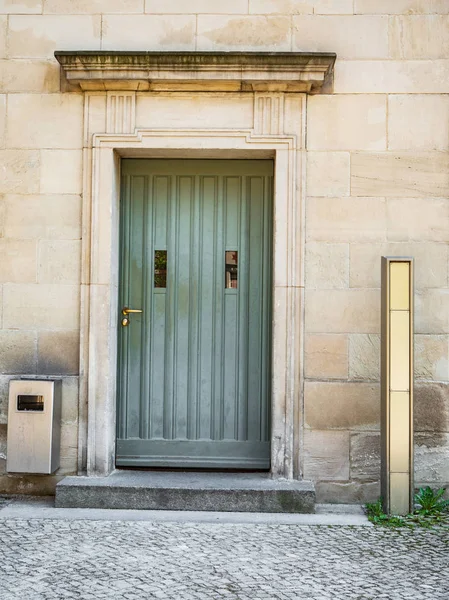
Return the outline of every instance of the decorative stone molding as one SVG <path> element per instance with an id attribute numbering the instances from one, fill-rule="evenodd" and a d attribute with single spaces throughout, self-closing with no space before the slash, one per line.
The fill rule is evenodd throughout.
<path id="1" fill-rule="evenodd" d="M 107 118 L 106 133 L 132 133 L 135 128 L 135 117 L 136 97 L 135 92 L 107 92 Z"/>
<path id="2" fill-rule="evenodd" d="M 284 133 L 284 106 L 285 94 L 272 94 L 256 93 L 254 96 L 254 130 L 256 134 L 269 134 L 276 135 Z"/>
<path id="3" fill-rule="evenodd" d="M 111 90 L 164 91 L 223 91 L 328 93 L 332 90 L 333 76 L 333 68 L 336 57 L 335 53 L 217 52 L 157 52 L 57 51 L 54 55 L 61 65 L 67 82 L 88 91 Z"/>
<path id="4" fill-rule="evenodd" d="M 107 475 L 114 469 L 117 329 L 118 238 L 120 190 L 120 157 L 145 156 L 151 158 L 273 158 L 275 163 L 273 289 L 272 447 L 271 472 L 274 477 L 299 477 L 302 471 L 298 460 L 301 443 L 301 406 L 303 315 L 304 170 L 303 166 L 305 103 L 304 95 L 262 95 L 256 104 L 262 108 L 261 129 L 268 127 L 269 133 L 259 133 L 248 124 L 248 130 L 231 126 L 234 112 L 229 109 L 229 129 L 182 128 L 135 129 L 133 133 L 100 133 L 102 127 L 113 118 L 106 114 L 114 105 L 106 94 L 88 93 L 86 97 L 85 131 L 89 133 L 85 150 L 85 181 L 83 195 L 83 259 L 81 364 L 80 406 L 81 410 L 80 447 L 87 447 L 87 455 L 80 456 L 89 475 Z M 274 133 L 274 129 L 285 130 L 290 133 Z M 151 108 L 147 108 L 147 118 L 151 119 Z"/>

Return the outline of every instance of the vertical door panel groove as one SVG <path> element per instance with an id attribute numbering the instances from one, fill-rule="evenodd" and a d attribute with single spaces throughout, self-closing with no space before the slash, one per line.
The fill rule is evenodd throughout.
<path id="1" fill-rule="evenodd" d="M 167 293 L 166 328 L 165 363 L 164 361 L 165 375 L 164 418 L 163 439 L 172 439 L 172 421 L 173 399 L 174 377 L 174 357 L 175 331 L 174 320 L 175 322 L 175 310 L 176 296 L 174 292 L 175 288 L 176 266 L 176 245 L 177 219 L 176 200 L 178 193 L 178 182 L 174 180 L 170 188 L 170 193 L 168 205 L 167 244 Z"/>
<path id="2" fill-rule="evenodd" d="M 151 363 L 150 346 L 150 342 L 152 338 L 151 325 L 147 318 L 147 300 L 151 295 L 148 288 L 150 284 L 149 279 L 147 275 L 150 271 L 152 260 L 148 255 L 153 245 L 152 234 L 152 227 L 149 227 L 149 214 L 152 208 L 152 200 L 149 194 L 150 177 L 145 177 L 144 182 L 144 195 L 143 216 L 142 223 L 143 227 L 142 246 L 142 297 L 139 305 L 134 308 L 143 310 L 142 319 L 141 370 L 141 380 L 142 390 L 140 398 L 140 407 L 139 438 L 146 438 L 148 435 L 148 429 L 150 405 L 148 401 L 149 397 L 149 379 L 150 373 L 148 367 Z"/>

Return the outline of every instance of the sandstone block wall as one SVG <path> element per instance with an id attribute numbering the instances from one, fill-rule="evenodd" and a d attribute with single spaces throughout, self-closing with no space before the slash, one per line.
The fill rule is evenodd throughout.
<path id="1" fill-rule="evenodd" d="M 333 95 L 307 97 L 307 181 L 305 283 L 304 434 L 303 475 L 316 481 L 320 501 L 366 501 L 379 493 L 379 409 L 380 255 L 413 255 L 416 260 L 416 483 L 449 484 L 449 0 L 189 0 L 0 0 L 0 491 L 50 492 L 58 476 L 77 471 L 81 243 L 83 96 L 78 91 L 60 92 L 59 66 L 52 54 L 56 50 L 183 50 L 331 51 L 337 53 Z M 5 475 L 8 380 L 23 373 L 63 377 L 62 467 L 56 478 L 41 477 L 19 478 Z"/>

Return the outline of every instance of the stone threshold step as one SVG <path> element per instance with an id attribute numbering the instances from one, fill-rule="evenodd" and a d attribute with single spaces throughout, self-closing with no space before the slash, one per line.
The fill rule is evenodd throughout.
<path id="1" fill-rule="evenodd" d="M 139 471 L 118 470 L 106 477 L 67 477 L 57 484 L 56 489 L 55 504 L 56 508 L 91 508 L 200 511 L 294 513 L 315 513 L 315 490 L 312 481 L 276 479 L 265 473 L 230 473 Z"/>

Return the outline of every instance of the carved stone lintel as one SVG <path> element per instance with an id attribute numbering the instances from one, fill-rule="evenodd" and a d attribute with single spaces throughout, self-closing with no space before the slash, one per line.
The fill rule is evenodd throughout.
<path id="1" fill-rule="evenodd" d="M 328 93 L 332 90 L 333 68 L 336 57 L 334 53 L 305 52 L 301 53 L 253 52 L 136 52 L 86 51 L 61 51 L 55 53 L 68 83 L 78 85 L 81 89 L 91 91 L 124 90 L 147 91 L 214 91 L 283 92 Z"/>

